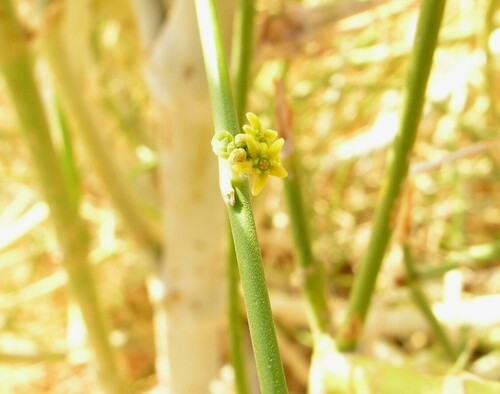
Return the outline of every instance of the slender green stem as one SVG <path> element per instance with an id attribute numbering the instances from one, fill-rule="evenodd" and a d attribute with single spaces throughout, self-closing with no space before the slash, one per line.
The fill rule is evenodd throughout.
<path id="1" fill-rule="evenodd" d="M 196 0 L 197 15 L 203 52 L 210 98 L 212 105 L 214 124 L 215 130 L 227 130 L 234 136 L 239 133 L 239 126 L 232 96 L 229 76 L 224 49 L 222 43 L 222 39 L 214 0 Z"/>
<path id="2" fill-rule="evenodd" d="M 424 316 L 425 317 L 437 338 L 441 343 L 450 359 L 453 360 L 457 357 L 456 351 L 453 346 L 445 331 L 436 318 L 421 288 L 419 280 L 415 268 L 415 264 L 409 245 L 405 244 L 403 247 L 404 259 L 406 270 L 406 275 L 413 300 Z"/>
<path id="3" fill-rule="evenodd" d="M 0 45 L 3 49 L 0 53 L 0 64 L 9 91 L 37 169 L 45 197 L 50 209 L 59 242 L 65 257 L 64 266 L 68 274 L 70 288 L 80 307 L 98 363 L 101 382 L 106 392 L 115 394 L 126 392 L 124 385 L 119 375 L 115 354 L 108 341 L 108 332 L 98 300 L 96 285 L 87 257 L 89 248 L 89 235 L 85 224 L 79 214 L 76 202 L 72 196 L 52 142 L 48 125 L 32 71 L 33 66 L 27 43 L 27 37 L 16 16 L 12 3 L 3 0 L 0 4 Z"/>
<path id="4" fill-rule="evenodd" d="M 283 181 L 288 207 L 291 227 L 295 244 L 295 248 L 297 255 L 297 262 L 302 274 L 303 286 L 303 290 L 307 301 L 312 329 L 315 339 L 319 338 L 320 335 L 329 333 L 331 326 L 329 309 L 326 294 L 324 271 L 322 266 L 314 258 L 311 246 L 311 238 L 309 232 L 309 225 L 307 220 L 307 216 L 302 194 L 300 174 L 294 151 L 282 160 L 288 171 L 288 176 Z"/>
<path id="5" fill-rule="evenodd" d="M 76 165 L 74 155 L 73 142 L 65 115 L 60 107 L 57 97 L 54 101 L 54 105 L 57 118 L 62 137 L 63 146 L 62 159 L 62 163 L 65 175 L 68 181 L 69 189 L 76 205 L 79 205 L 81 187 L 80 180 L 80 174 Z"/>
<path id="6" fill-rule="evenodd" d="M 288 393 L 287 389 L 277 341 L 265 279 L 262 258 L 251 205 L 248 180 L 243 178 L 231 179 L 231 186 L 234 192 L 234 205 L 227 205 L 242 284 L 249 326 L 261 389 L 263 394 L 275 394 Z M 232 98 L 229 77 L 221 37 L 217 14 L 214 0 L 196 0 L 197 13 L 201 39 L 214 118 L 215 131 L 226 130 L 234 135 L 239 132 L 237 117 Z"/>
<path id="7" fill-rule="evenodd" d="M 430 279 L 438 277 L 449 271 L 463 266 L 470 267 L 487 263 L 500 258 L 500 242 L 494 242 L 492 243 L 480 244 L 469 247 L 462 251 L 458 251 L 450 252 L 443 263 L 437 266 L 424 269 L 419 269 L 417 272 L 418 277 L 422 280 Z"/>
<path id="8" fill-rule="evenodd" d="M 239 267 L 253 348 L 261 387 L 263 394 L 288 393 L 279 351 L 265 279 L 259 242 L 257 236 L 252 210 L 248 183 L 246 179 L 241 179 L 233 182 L 236 194 L 236 201 L 234 206 L 228 209 Z"/>
<path id="9" fill-rule="evenodd" d="M 253 36 L 255 8 L 253 0 L 240 0 L 240 8 L 238 12 L 235 25 L 236 25 L 237 31 L 235 35 L 236 39 L 233 49 L 234 56 L 233 65 L 236 71 L 235 88 L 235 103 L 238 121 L 243 124 L 247 103 L 248 89 L 250 78 L 250 70 L 252 62 Z"/>
<path id="10" fill-rule="evenodd" d="M 407 175 L 412 147 L 415 141 L 418 127 L 425 99 L 425 94 L 446 0 L 423 0 L 413 49 L 411 56 L 399 130 L 389 157 L 388 168 L 380 202 L 377 209 L 368 248 L 360 267 L 360 271 L 356 276 L 350 298 L 346 319 L 339 334 L 339 347 L 344 350 L 353 349 L 362 330 L 375 288 L 377 278 L 395 223 L 399 198 Z"/>
<path id="11" fill-rule="evenodd" d="M 82 91 L 83 87 L 70 63 L 67 52 L 61 38 L 59 28 L 61 15 L 55 13 L 48 21 L 42 36 L 42 47 L 50 65 L 57 89 L 70 116 L 75 122 L 75 128 L 79 132 L 85 147 L 96 170 L 105 185 L 116 208 L 120 213 L 136 239 L 154 251 L 159 251 L 161 247 L 161 233 L 159 227 L 147 216 L 141 207 L 139 199 L 127 183 L 113 157 L 106 146 L 104 141 L 99 133 L 101 127 L 91 106 L 86 103 Z"/>
<path id="12" fill-rule="evenodd" d="M 276 104 L 277 122 L 281 133 L 287 140 L 287 147 L 282 153 L 283 164 L 287 168 L 288 176 L 283 179 L 290 220 L 290 225 L 294 239 L 297 258 L 297 264 L 301 274 L 302 289 L 308 308 L 309 319 L 316 347 L 323 334 L 330 334 L 331 324 L 325 282 L 324 268 L 314 257 L 312 249 L 309 222 L 302 192 L 302 187 L 300 167 L 300 162 L 297 158 L 293 138 L 293 126 L 290 106 L 286 100 L 283 83 L 276 83 Z"/>
<path id="13" fill-rule="evenodd" d="M 238 122 L 243 124 L 247 104 L 248 88 L 250 77 L 249 73 L 250 69 L 253 39 L 253 30 L 255 9 L 253 0 L 241 0 L 235 23 L 235 40 L 233 46 L 233 51 L 234 57 L 232 62 L 235 72 L 235 104 Z M 228 293 L 229 317 L 229 325 L 231 340 L 231 357 L 235 375 L 235 382 L 238 394 L 249 394 L 250 390 L 246 373 L 244 352 L 243 327 L 241 320 L 238 285 L 239 281 L 238 265 L 231 231 L 229 231 L 228 238 L 228 274 L 229 289 Z"/>
<path id="14" fill-rule="evenodd" d="M 244 351 L 244 337 L 242 320 L 240 312 L 240 298 L 238 289 L 239 279 L 238 265 L 237 260 L 234 242 L 232 237 L 230 225 L 228 226 L 227 249 L 228 275 L 228 303 L 229 317 L 230 347 L 231 359 L 235 376 L 235 383 L 238 394 L 249 394 L 250 392 L 246 371 L 246 367 Z"/>
<path id="15" fill-rule="evenodd" d="M 303 196 L 301 179 L 300 162 L 297 158 L 293 138 L 293 130 L 291 110 L 285 96 L 283 83 L 276 83 L 276 104 L 277 122 L 281 133 L 287 140 L 287 147 L 282 153 L 283 164 L 287 168 L 288 176 L 283 179 L 290 220 L 290 225 L 292 230 L 297 258 L 297 262 L 302 278 L 302 290 L 307 303 L 309 319 L 316 348 L 323 334 L 330 334 L 331 322 L 326 291 L 324 268 L 314 257 L 312 249 L 309 223 Z M 286 63 L 283 68 L 283 76 L 286 75 L 288 64 Z"/>

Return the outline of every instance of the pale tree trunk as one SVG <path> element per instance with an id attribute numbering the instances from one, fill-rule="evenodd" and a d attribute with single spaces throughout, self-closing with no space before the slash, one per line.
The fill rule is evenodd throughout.
<path id="1" fill-rule="evenodd" d="M 193 1 L 178 0 L 173 2 L 163 25 L 158 24 L 157 14 L 151 12 L 151 7 L 159 9 L 158 2 L 136 0 L 134 4 L 146 49 L 146 79 L 157 110 L 160 127 L 160 143 L 162 198 L 165 217 L 164 238 L 166 251 L 164 260 L 150 282 L 150 292 L 155 311 L 154 321 L 157 354 L 156 367 L 160 391 L 178 394 L 206 393 L 210 382 L 217 376 L 221 363 L 221 331 L 223 319 L 223 291 L 225 284 L 223 257 L 223 243 L 225 224 L 225 212 L 218 188 L 217 161 L 211 150 L 210 141 L 214 131 Z M 224 10 L 221 9 L 221 20 L 230 21 L 232 17 L 231 2 L 224 1 Z M 230 33 L 230 23 L 225 31 Z"/>

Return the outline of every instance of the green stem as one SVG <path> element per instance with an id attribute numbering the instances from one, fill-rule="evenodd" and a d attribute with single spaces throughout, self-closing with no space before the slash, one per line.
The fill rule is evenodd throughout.
<path id="1" fill-rule="evenodd" d="M 405 244 L 403 247 L 404 259 L 406 270 L 406 275 L 411 293 L 414 301 L 428 322 L 437 338 L 441 343 L 450 359 L 454 361 L 457 355 L 455 350 L 444 330 L 436 318 L 421 288 L 417 273 L 415 269 L 415 265 L 413 257 L 411 253 L 409 245 Z"/>
<path id="2" fill-rule="evenodd" d="M 314 257 L 311 246 L 311 238 L 309 232 L 309 226 L 302 194 L 300 174 L 294 152 L 292 152 L 283 160 L 288 172 L 288 176 L 283 180 L 290 218 L 290 223 L 294 239 L 298 265 L 302 273 L 303 289 L 307 301 L 312 329 L 316 341 L 323 334 L 328 334 L 331 328 L 330 315 L 326 293 L 324 271 L 322 265 L 317 262 Z"/>
<path id="3" fill-rule="evenodd" d="M 79 205 L 81 192 L 80 175 L 75 162 L 74 153 L 73 142 L 65 116 L 59 104 L 57 97 L 54 101 L 54 105 L 57 119 L 61 133 L 63 145 L 62 162 L 65 175 L 68 181 L 69 189 L 76 205 Z"/>
<path id="4" fill-rule="evenodd" d="M 244 339 L 243 326 L 240 311 L 240 297 L 238 289 L 239 279 L 238 266 L 234 242 L 232 236 L 230 226 L 228 226 L 229 233 L 227 238 L 228 242 L 227 249 L 228 277 L 228 299 L 229 319 L 230 345 L 231 361 L 233 366 L 235 377 L 235 383 L 238 394 L 249 394 L 250 392 L 246 371 L 246 366 L 244 352 Z"/>
<path id="5" fill-rule="evenodd" d="M 161 250 L 161 233 L 158 226 L 146 216 L 138 198 L 127 183 L 99 133 L 101 127 L 91 106 L 86 103 L 82 92 L 83 88 L 79 78 L 75 75 L 75 71 L 70 64 L 68 54 L 60 36 L 59 28 L 61 15 L 56 13 L 47 21 L 42 40 L 44 52 L 48 59 L 57 89 L 69 113 L 75 122 L 75 127 L 80 133 L 81 138 L 97 172 L 105 185 L 109 193 L 114 205 L 137 240 L 151 249 L 157 251 Z"/>
<path id="6" fill-rule="evenodd" d="M 481 244 L 472 246 L 462 251 L 449 252 L 443 263 L 437 266 L 418 270 L 417 273 L 418 277 L 422 280 L 432 279 L 441 276 L 448 271 L 462 267 L 473 267 L 477 265 L 483 265 L 500 258 L 500 242 L 495 242 L 491 243 Z"/>
<path id="7" fill-rule="evenodd" d="M 288 392 L 286 384 L 277 341 L 266 284 L 261 253 L 251 206 L 248 182 L 247 178 L 231 179 L 231 185 L 234 191 L 234 205 L 227 205 L 242 284 L 249 326 L 262 394 L 279 394 Z M 231 94 L 230 83 L 214 0 L 196 0 L 197 13 L 201 39 L 213 112 L 215 131 L 227 130 L 234 135 L 239 132 L 238 122 Z"/>
<path id="8" fill-rule="evenodd" d="M 234 56 L 233 65 L 236 71 L 235 86 L 235 103 L 238 122 L 243 123 L 247 105 L 248 89 L 250 78 L 250 69 L 252 62 L 253 37 L 255 9 L 253 0 L 241 0 L 237 18 L 235 23 L 237 30 L 235 37 L 237 37 L 233 49 Z"/>
<path id="9" fill-rule="evenodd" d="M 98 363 L 101 382 L 107 393 L 124 393 L 125 388 L 119 375 L 115 353 L 108 341 L 108 332 L 98 299 L 96 286 L 92 271 L 87 259 L 89 247 L 89 235 L 85 224 L 79 214 L 77 205 L 69 190 L 68 184 L 54 148 L 45 114 L 32 71 L 32 61 L 28 47 L 26 34 L 18 21 L 11 1 L 1 1 L 0 6 L 0 45 L 3 49 L 0 53 L 0 65 L 5 77 L 5 80 L 39 175 L 43 191 L 54 221 L 57 237 L 65 257 L 64 266 L 68 274 L 70 288 L 80 307 Z"/>
<path id="10" fill-rule="evenodd" d="M 376 280 L 395 224 L 398 202 L 408 170 L 411 152 L 416 138 L 417 130 L 422 112 L 425 99 L 425 94 L 446 0 L 423 0 L 413 49 L 411 56 L 399 130 L 389 157 L 389 163 L 383 188 L 381 200 L 376 212 L 372 232 L 367 251 L 361 264 L 359 272 L 356 276 L 349 301 L 347 316 L 339 335 L 339 347 L 344 350 L 349 350 L 354 348 L 361 333 L 375 288 Z"/>
<path id="11" fill-rule="evenodd" d="M 248 88 L 250 77 L 250 69 L 253 39 L 253 32 L 255 8 L 253 0 L 241 0 L 235 23 L 235 40 L 233 46 L 233 64 L 235 72 L 235 104 L 238 122 L 243 124 L 247 104 Z M 250 390 L 246 373 L 245 360 L 244 354 L 243 327 L 241 320 L 238 285 L 239 281 L 238 266 L 233 238 L 229 230 L 228 239 L 228 274 L 229 289 L 228 293 L 229 299 L 229 325 L 231 340 L 231 357 L 235 375 L 235 382 L 238 394 L 249 394 Z"/>
<path id="12" fill-rule="evenodd" d="M 276 107 L 277 119 L 280 131 L 287 140 L 287 148 L 282 154 L 283 163 L 287 169 L 289 175 L 283 179 L 284 188 L 297 257 L 297 264 L 301 273 L 302 285 L 302 290 L 306 300 L 311 329 L 316 347 L 323 334 L 330 335 L 331 322 L 327 296 L 324 268 L 314 257 L 312 247 L 308 217 L 303 197 L 300 167 L 300 162 L 297 158 L 293 138 L 293 125 L 290 107 L 285 97 L 283 84 L 276 84 Z M 284 63 L 282 78 L 286 75 L 288 64 Z"/>
<path id="13" fill-rule="evenodd" d="M 280 356 L 265 279 L 261 254 L 251 204 L 248 181 L 244 178 L 233 182 L 236 194 L 236 201 L 234 206 L 228 206 L 228 210 L 239 268 L 251 337 L 257 369 L 263 394 L 273 394 L 288 393 L 287 389 Z"/>
<path id="14" fill-rule="evenodd" d="M 449 258 L 456 261 L 463 262 L 472 260 L 476 264 L 484 264 L 500 257 L 500 242 L 497 242 L 475 245 L 468 248 L 463 251 L 459 252 L 450 252 Z"/>

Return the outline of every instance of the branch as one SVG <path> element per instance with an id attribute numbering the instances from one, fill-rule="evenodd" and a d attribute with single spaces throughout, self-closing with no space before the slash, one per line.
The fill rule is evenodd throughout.
<path id="1" fill-rule="evenodd" d="M 248 180 L 244 177 L 230 179 L 234 192 L 233 199 L 226 201 L 240 273 L 252 342 L 261 389 L 263 394 L 284 394 L 288 392 L 278 346 L 266 284 L 261 253 L 251 204 Z M 239 131 L 237 116 L 232 97 L 229 77 L 216 8 L 214 0 L 196 0 L 196 7 L 201 40 L 214 119 L 214 125 L 216 133 L 223 131 L 236 135 Z M 219 159 L 224 164 L 230 165 L 228 161 Z"/>
<path id="2" fill-rule="evenodd" d="M 162 243 L 162 239 L 159 227 L 151 218 L 146 216 L 138 196 L 127 182 L 117 162 L 102 138 L 100 133 L 102 126 L 94 111 L 92 106 L 85 98 L 83 94 L 84 88 L 76 70 L 70 63 L 70 58 L 62 39 L 60 28 L 62 14 L 58 7 L 49 9 L 42 39 L 42 47 L 50 65 L 52 74 L 58 91 L 62 99 L 62 103 L 73 119 L 75 127 L 79 133 L 93 165 L 107 190 L 115 207 L 122 216 L 129 229 L 137 240 L 154 251 L 160 251 Z"/>
<path id="3" fill-rule="evenodd" d="M 374 291 L 378 274 L 393 231 L 400 198 L 408 172 L 412 149 L 416 139 L 418 127 L 425 100 L 425 94 L 446 1 L 442 0 L 423 0 L 407 78 L 407 86 L 404 97 L 399 130 L 389 157 L 389 161 L 381 198 L 376 212 L 369 244 L 359 272 L 355 278 L 349 301 L 349 306 L 345 323 L 339 334 L 339 344 L 343 350 L 353 349 L 362 330 Z"/>

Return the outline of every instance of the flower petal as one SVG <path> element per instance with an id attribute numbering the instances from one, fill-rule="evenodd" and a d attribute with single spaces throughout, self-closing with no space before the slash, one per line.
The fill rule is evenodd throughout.
<path id="1" fill-rule="evenodd" d="M 272 159 L 272 160 L 278 158 L 285 141 L 283 138 L 279 138 L 271 144 L 267 150 L 268 157 Z"/>
<path id="2" fill-rule="evenodd" d="M 248 125 L 244 125 L 242 128 L 245 134 L 247 134 L 255 137 L 259 134 L 259 130 L 252 127 L 253 126 Z"/>
<path id="3" fill-rule="evenodd" d="M 243 161 L 245 162 L 234 163 L 232 166 L 233 171 L 238 172 L 240 172 L 246 174 L 253 174 L 255 171 L 253 167 L 253 163 L 250 161 Z"/>
<path id="4" fill-rule="evenodd" d="M 281 164 L 277 163 L 273 163 L 273 165 L 269 172 L 270 174 L 271 175 L 276 176 L 280 178 L 283 178 L 287 176 L 288 174 L 287 172 Z"/>
<path id="5" fill-rule="evenodd" d="M 249 154 L 251 158 L 255 158 L 259 157 L 262 153 L 261 147 L 260 145 L 255 138 L 250 137 L 246 139 L 246 140 L 248 151 Z"/>
<path id="6" fill-rule="evenodd" d="M 265 129 L 261 134 L 263 140 L 269 144 L 275 140 L 277 138 L 278 134 L 275 130 L 269 129 Z"/>
<path id="7" fill-rule="evenodd" d="M 262 190 L 264 187 L 266 183 L 268 178 L 268 174 L 260 174 L 255 176 L 254 182 L 252 186 L 252 194 L 255 196 L 259 194 Z"/>
<path id="8" fill-rule="evenodd" d="M 251 112 L 246 113 L 246 117 L 248 120 L 251 126 L 259 131 L 263 128 L 262 127 L 259 119 L 258 116 Z"/>

